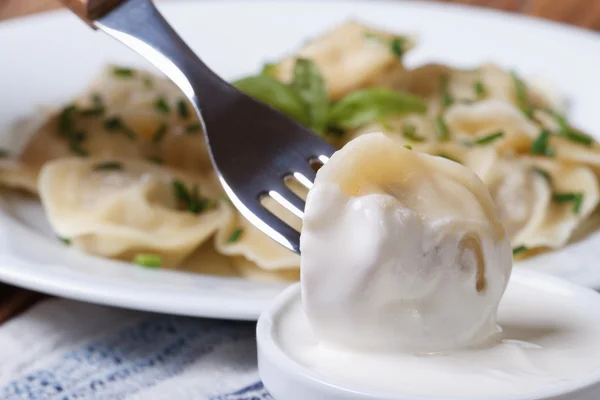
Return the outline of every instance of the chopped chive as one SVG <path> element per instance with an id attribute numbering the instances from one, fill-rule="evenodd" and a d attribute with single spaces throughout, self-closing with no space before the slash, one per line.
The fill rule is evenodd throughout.
<path id="1" fill-rule="evenodd" d="M 413 147 L 410 145 L 404 145 L 405 148 L 409 150 L 413 150 Z"/>
<path id="2" fill-rule="evenodd" d="M 113 75 L 119 77 L 124 77 L 126 78 L 131 77 L 135 74 L 134 70 L 130 68 L 120 67 L 114 67 L 113 70 Z"/>
<path id="3" fill-rule="evenodd" d="M 274 77 L 276 73 L 277 67 L 278 65 L 275 63 L 265 63 L 262 68 L 261 73 L 262 74 Z"/>
<path id="4" fill-rule="evenodd" d="M 173 187 L 176 199 L 181 202 L 186 204 L 190 202 L 190 196 L 185 186 L 182 182 L 178 180 L 174 180 L 173 183 Z"/>
<path id="5" fill-rule="evenodd" d="M 439 86 L 442 108 L 444 109 L 450 106 L 454 103 L 454 99 L 452 97 L 449 92 L 449 75 L 445 74 L 440 77 L 440 81 Z"/>
<path id="6" fill-rule="evenodd" d="M 201 125 L 198 123 L 188 125 L 185 129 L 185 132 L 188 134 L 193 134 L 201 131 L 202 129 Z"/>
<path id="7" fill-rule="evenodd" d="M 77 142 L 72 142 L 70 145 L 70 151 L 76 155 L 81 157 L 85 157 L 89 156 L 89 152 L 84 149 L 81 147 L 81 143 Z"/>
<path id="8" fill-rule="evenodd" d="M 527 251 L 528 249 L 528 247 L 527 247 L 523 245 L 513 248 L 512 253 L 513 251 L 513 256 L 517 256 L 517 255 Z"/>
<path id="9" fill-rule="evenodd" d="M 436 134 L 438 138 L 439 141 L 447 141 L 450 139 L 450 135 L 449 130 L 443 117 L 441 115 L 437 117 L 436 116 L 435 124 L 436 130 Z"/>
<path id="10" fill-rule="evenodd" d="M 393 38 L 391 42 L 391 50 L 394 55 L 398 58 L 402 58 L 404 54 L 404 48 L 406 41 L 406 39 L 402 37 L 398 36 L 398 37 Z"/>
<path id="11" fill-rule="evenodd" d="M 164 97 L 160 96 L 162 97 L 157 98 L 156 102 L 155 103 L 155 107 L 158 111 L 166 114 L 170 113 L 171 109 L 171 108 L 167 101 Z"/>
<path id="12" fill-rule="evenodd" d="M 233 231 L 228 240 L 228 243 L 234 243 L 238 241 L 243 233 L 243 229 L 241 228 L 237 228 L 237 229 Z"/>
<path id="13" fill-rule="evenodd" d="M 115 131 L 121 129 L 123 125 L 122 120 L 118 117 L 113 117 L 106 119 L 104 122 L 104 128 L 109 131 Z"/>
<path id="14" fill-rule="evenodd" d="M 154 156 L 149 156 L 148 159 L 151 162 L 159 165 L 163 163 L 163 161 L 160 157 Z"/>
<path id="15" fill-rule="evenodd" d="M 97 165 L 93 167 L 94 171 L 109 170 L 120 170 L 124 169 L 122 163 L 113 161 L 113 162 L 108 161 L 110 162 L 105 162 L 97 164 Z"/>
<path id="16" fill-rule="evenodd" d="M 457 163 L 462 164 L 457 159 L 447 154 L 443 153 L 436 154 L 438 155 L 436 156 L 441 157 Z"/>
<path id="17" fill-rule="evenodd" d="M 513 83 L 517 104 L 520 109 L 527 117 L 532 118 L 533 116 L 533 110 L 529 104 L 527 88 L 524 82 L 520 77 L 515 71 L 511 71 L 510 73 Z"/>
<path id="18" fill-rule="evenodd" d="M 481 99 L 485 97 L 487 93 L 487 90 L 482 81 L 478 80 L 473 85 L 473 89 L 476 95 L 477 99 Z"/>
<path id="19" fill-rule="evenodd" d="M 552 178 L 550 174 L 546 171 L 538 167 L 533 167 L 533 171 L 541 176 L 548 181 L 549 185 L 550 184 L 552 183 Z"/>
<path id="20" fill-rule="evenodd" d="M 90 108 L 79 110 L 79 114 L 85 117 L 98 116 L 104 114 L 105 110 L 105 107 L 101 105 L 100 105 L 95 106 Z"/>
<path id="21" fill-rule="evenodd" d="M 554 193 L 552 197 L 554 201 L 558 203 L 573 202 L 573 213 L 577 215 L 580 211 L 583 202 L 584 194 L 582 193 Z"/>
<path id="22" fill-rule="evenodd" d="M 549 141 L 551 134 L 548 130 L 542 130 L 536 139 L 532 143 L 530 149 L 530 153 L 534 155 L 541 155 L 549 157 L 553 157 L 555 154 L 554 150 L 549 145 Z"/>
<path id="23" fill-rule="evenodd" d="M 342 128 L 338 126 L 331 124 L 326 127 L 326 134 L 328 134 L 332 136 L 341 137 L 345 134 L 345 130 Z"/>
<path id="24" fill-rule="evenodd" d="M 152 141 L 155 143 L 160 143 L 164 137 L 167 131 L 167 126 L 165 123 L 161 123 L 161 124 L 155 132 L 152 137 Z"/>
<path id="25" fill-rule="evenodd" d="M 177 102 L 177 107 L 179 115 L 182 119 L 186 119 L 188 118 L 190 114 L 189 111 L 188 106 L 185 100 L 182 99 Z"/>
<path id="26" fill-rule="evenodd" d="M 138 265 L 149 268 L 158 268 L 162 266 L 162 259 L 159 255 L 149 254 L 137 254 L 134 258 L 133 262 Z"/>
<path id="27" fill-rule="evenodd" d="M 153 80 L 151 78 L 145 77 L 143 80 L 144 86 L 147 88 L 152 88 L 153 86 Z"/>
<path id="28" fill-rule="evenodd" d="M 4 149 L 1 149 L 0 147 L 0 158 L 6 158 L 10 156 L 10 152 L 8 150 Z"/>
<path id="29" fill-rule="evenodd" d="M 61 110 L 59 117 L 59 125 L 58 127 L 60 135 L 67 136 L 70 134 L 74 127 L 73 115 L 77 110 L 74 105 L 70 105 Z"/>
<path id="30" fill-rule="evenodd" d="M 505 132 L 501 131 L 496 131 L 498 132 L 495 132 L 485 136 L 472 141 L 465 141 L 464 143 L 469 146 L 476 145 L 483 145 L 491 143 L 503 137 Z"/>
<path id="31" fill-rule="evenodd" d="M 119 132 L 123 134 L 127 137 L 133 140 L 137 140 L 137 135 L 132 129 L 125 125 L 121 118 L 117 117 L 112 117 L 104 120 L 104 127 L 107 131 L 112 132 Z"/>
<path id="32" fill-rule="evenodd" d="M 62 243 L 66 245 L 70 245 L 71 243 L 71 239 L 65 238 L 66 237 L 61 237 L 59 236 L 58 238 Z"/>
<path id="33" fill-rule="evenodd" d="M 216 207 L 217 203 L 207 198 L 203 198 L 200 194 L 198 185 L 195 185 L 191 191 L 188 190 L 182 182 L 178 180 L 173 180 L 173 187 L 176 198 L 187 211 L 197 214 L 210 208 Z"/>
<path id="34" fill-rule="evenodd" d="M 423 142 L 427 139 L 426 138 L 417 134 L 415 125 L 412 124 L 407 122 L 403 126 L 403 136 L 408 139 L 412 141 L 419 142 Z"/>
<path id="35" fill-rule="evenodd" d="M 590 137 L 581 133 L 574 131 L 569 125 L 565 117 L 557 112 L 551 111 L 552 115 L 553 115 L 558 126 L 558 135 L 562 136 L 571 141 L 582 144 L 586 146 L 591 146 L 594 140 Z"/>

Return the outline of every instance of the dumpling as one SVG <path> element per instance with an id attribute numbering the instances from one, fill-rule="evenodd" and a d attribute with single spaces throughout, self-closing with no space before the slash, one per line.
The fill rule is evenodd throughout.
<path id="1" fill-rule="evenodd" d="M 107 66 L 84 94 L 50 118 L 33 136 L 27 144 L 19 158 L 20 163 L 34 170 L 40 170 L 46 162 L 57 158 L 77 156 L 113 157 L 143 159 L 167 165 L 191 172 L 208 172 L 212 168 L 200 124 L 191 106 L 176 86 L 166 79 L 138 70 Z"/>
<path id="2" fill-rule="evenodd" d="M 318 67 L 324 77 L 330 98 L 336 100 L 357 89 L 361 88 L 396 68 L 400 64 L 400 56 L 414 46 L 414 40 L 405 37 L 401 37 L 360 24 L 354 21 L 349 21 L 311 41 L 296 54 L 283 60 L 276 68 L 276 77 L 284 82 L 291 82 L 293 75 L 293 70 L 296 58 L 302 57 L 311 59 Z"/>
<path id="3" fill-rule="evenodd" d="M 256 228 L 237 211 L 230 206 L 225 212 L 226 220 L 222 227 L 215 236 L 215 245 L 218 251 L 229 256 L 242 256 L 264 269 L 269 271 L 291 269 L 300 267 L 300 260 L 299 256 L 279 244 Z"/>
<path id="4" fill-rule="evenodd" d="M 510 236 L 514 249 L 523 246 L 528 249 L 541 247 L 558 248 L 565 245 L 578 225 L 587 218 L 596 207 L 599 199 L 599 190 L 596 177 L 589 168 L 542 157 L 505 156 L 499 158 L 482 178 L 490 189 L 491 194 L 499 208 L 503 222 Z"/>
<path id="5" fill-rule="evenodd" d="M 110 159 L 76 158 L 66 158 L 47 163 L 42 170 L 39 179 L 39 188 L 41 200 L 52 227 L 59 236 L 71 240 L 73 245 L 88 253 L 127 260 L 133 260 L 137 254 L 149 253 L 160 257 L 164 266 L 175 267 L 211 236 L 225 221 L 220 189 L 208 179 L 194 178 L 142 161 Z"/>
<path id="6" fill-rule="evenodd" d="M 490 194 L 482 181 L 461 164 L 407 149 L 387 136 L 374 133 L 359 137 L 334 154 L 319 171 L 306 203 L 304 223 L 300 242 L 302 254 L 301 276 L 303 305 L 312 327 L 321 340 L 331 343 L 343 343 L 356 348 L 406 348 L 424 351 L 442 351 L 479 342 L 497 332 L 495 313 L 512 269 L 512 254 L 509 242 Z"/>
<path id="7" fill-rule="evenodd" d="M 7 158 L 2 158 L 0 161 L 0 186 L 4 186 L 13 189 L 23 190 L 32 194 L 38 194 L 37 181 L 37 171 L 23 165 L 16 160 Z"/>
<path id="8" fill-rule="evenodd" d="M 450 107 L 444 115 L 445 121 L 454 139 L 461 139 L 471 142 L 485 138 L 490 135 L 501 134 L 492 144 L 500 149 L 509 149 L 518 152 L 528 151 L 532 142 L 537 136 L 541 129 L 534 123 L 525 117 L 521 111 L 510 103 L 492 99 L 470 104 L 457 104 Z"/>

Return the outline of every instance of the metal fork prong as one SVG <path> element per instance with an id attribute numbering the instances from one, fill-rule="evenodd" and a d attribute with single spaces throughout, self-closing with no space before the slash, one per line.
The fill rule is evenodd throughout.
<path id="1" fill-rule="evenodd" d="M 312 183 L 314 183 L 316 176 L 316 172 L 313 168 L 309 163 L 308 161 L 305 163 L 296 163 L 293 167 L 293 173 L 290 175 L 295 176 L 296 173 L 303 175 L 306 179 Z"/>
<path id="2" fill-rule="evenodd" d="M 267 194 L 289 211 L 301 219 L 303 218 L 304 214 L 305 201 L 299 197 L 286 186 L 282 184 L 274 190 L 270 190 Z"/>
<path id="3" fill-rule="evenodd" d="M 246 198 L 243 202 L 235 193 L 221 176 L 220 180 L 226 193 L 234 205 L 247 220 L 260 230 L 285 247 L 295 252 L 299 252 L 299 239 L 300 233 L 272 213 L 261 204 L 259 196 L 252 200 Z"/>
<path id="4" fill-rule="evenodd" d="M 298 172 L 294 172 L 292 176 L 301 184 L 308 190 L 312 189 L 313 185 L 314 185 L 313 181 L 309 180 L 304 174 Z"/>

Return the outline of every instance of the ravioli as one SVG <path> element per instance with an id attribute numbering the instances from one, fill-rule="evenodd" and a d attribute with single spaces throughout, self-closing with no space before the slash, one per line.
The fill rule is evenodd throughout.
<path id="1" fill-rule="evenodd" d="M 137 254 L 149 253 L 160 257 L 166 267 L 175 267 L 211 236 L 224 222 L 224 206 L 218 201 L 219 191 L 212 188 L 210 182 L 199 177 L 192 177 L 141 161 L 66 158 L 47 163 L 43 168 L 38 181 L 41 200 L 52 227 L 59 236 L 69 239 L 74 246 L 88 253 L 132 261 Z M 186 194 L 181 195 L 180 190 L 186 190 Z"/>

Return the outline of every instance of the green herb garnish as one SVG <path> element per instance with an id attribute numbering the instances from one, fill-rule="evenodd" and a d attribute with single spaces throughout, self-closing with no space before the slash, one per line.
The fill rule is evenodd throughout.
<path id="1" fill-rule="evenodd" d="M 161 96 L 160 98 L 159 96 L 155 102 L 155 108 L 160 112 L 166 114 L 170 113 L 171 109 L 170 105 L 169 104 L 165 98 Z"/>
<path id="2" fill-rule="evenodd" d="M 404 137 L 412 141 L 419 142 L 423 142 L 427 139 L 426 138 L 417 134 L 415 125 L 412 124 L 407 122 L 403 125 L 402 129 L 402 133 Z"/>
<path id="3" fill-rule="evenodd" d="M 476 139 L 472 141 L 465 141 L 464 144 L 468 146 L 479 145 L 485 145 L 493 142 L 503 137 L 505 132 L 501 131 L 497 131 L 497 132 L 492 133 L 483 137 Z"/>
<path id="4" fill-rule="evenodd" d="M 76 155 L 81 157 L 85 157 L 89 156 L 89 152 L 82 148 L 80 142 L 71 142 L 70 147 L 70 151 Z"/>
<path id="5" fill-rule="evenodd" d="M 237 229 L 233 231 L 228 240 L 228 243 L 234 243 L 238 241 L 243 233 L 243 228 L 237 228 Z"/>
<path id="6" fill-rule="evenodd" d="M 71 239 L 66 238 L 62 237 L 58 237 L 58 238 L 62 243 L 66 245 L 70 245 L 71 243 Z"/>
<path id="7" fill-rule="evenodd" d="M 121 118 L 117 117 L 112 117 L 104 120 L 104 127 L 107 131 L 112 132 L 119 132 L 133 140 L 137 140 L 137 135 L 134 131 L 124 124 Z"/>
<path id="8" fill-rule="evenodd" d="M 443 116 L 439 115 L 441 116 L 436 117 L 435 124 L 436 130 L 436 134 L 438 138 L 439 141 L 447 141 L 450 139 L 450 135 L 449 130 L 443 117 Z"/>
<path id="9" fill-rule="evenodd" d="M 85 117 L 98 116 L 103 115 L 105 111 L 105 107 L 102 105 L 97 105 L 95 106 L 90 108 L 84 109 L 79 110 L 79 114 Z"/>
<path id="10" fill-rule="evenodd" d="M 1 149 L 0 147 L 0 158 L 6 158 L 10 156 L 10 152 L 8 150 L 4 149 Z"/>
<path id="11" fill-rule="evenodd" d="M 324 79 L 315 63 L 308 59 L 298 58 L 296 62 L 294 70 L 294 79 L 291 86 L 303 103 L 308 119 L 308 126 L 316 132 L 322 133 L 326 127 L 328 121 L 329 103 L 328 95 Z"/>
<path id="12" fill-rule="evenodd" d="M 161 124 L 157 129 L 153 135 L 151 140 L 155 143 L 160 143 L 164 137 L 167 131 L 167 124 L 165 123 L 161 123 Z"/>
<path id="13" fill-rule="evenodd" d="M 533 167 L 533 171 L 541 176 L 545 179 L 546 179 L 549 184 L 553 183 L 552 182 L 552 178 L 550 174 L 546 171 L 538 167 Z"/>
<path id="14" fill-rule="evenodd" d="M 149 156 L 147 159 L 151 162 L 159 165 L 163 163 L 163 161 L 160 157 L 154 156 Z"/>
<path id="15" fill-rule="evenodd" d="M 187 103 L 185 100 L 182 99 L 177 102 L 177 108 L 179 116 L 183 119 L 187 119 L 190 115 Z"/>
<path id="16" fill-rule="evenodd" d="M 530 153 L 534 155 L 541 155 L 549 157 L 553 157 L 555 154 L 554 150 L 549 145 L 549 141 L 551 134 L 548 130 L 542 130 L 536 139 L 532 143 L 530 149 Z"/>
<path id="17" fill-rule="evenodd" d="M 162 266 L 162 259 L 159 255 L 149 254 L 137 254 L 134 258 L 133 262 L 138 265 L 149 268 L 158 268 Z"/>
<path id="18" fill-rule="evenodd" d="M 265 63 L 261 71 L 261 74 L 263 74 L 274 77 L 276 75 L 277 65 L 276 63 Z"/>
<path id="19" fill-rule="evenodd" d="M 271 76 L 266 74 L 244 78 L 233 83 L 236 88 L 259 101 L 267 104 L 302 124 L 309 127 L 310 120 L 304 103 L 299 95 L 291 86 L 283 84 Z"/>
<path id="20" fill-rule="evenodd" d="M 513 251 L 513 257 L 517 255 L 527 251 L 528 249 L 528 247 L 527 247 L 523 245 L 513 248 L 512 253 Z"/>
<path id="21" fill-rule="evenodd" d="M 123 125 L 122 120 L 118 117 L 113 117 L 106 119 L 104 122 L 104 128 L 109 131 L 114 131 L 119 130 L 121 129 Z"/>
<path id="22" fill-rule="evenodd" d="M 554 201 L 558 203 L 573 202 L 573 213 L 577 215 L 580 211 L 583 201 L 584 197 L 584 193 L 554 193 L 552 197 Z"/>
<path id="23" fill-rule="evenodd" d="M 196 214 L 208 209 L 216 206 L 216 202 L 210 200 L 201 196 L 197 185 L 194 186 L 190 192 L 182 182 L 178 180 L 173 180 L 173 189 L 176 198 L 186 210 Z"/>
<path id="24" fill-rule="evenodd" d="M 404 145 L 405 148 L 409 150 L 413 150 L 413 147 L 410 145 Z"/>
<path id="25" fill-rule="evenodd" d="M 529 103 L 527 87 L 524 82 L 520 77 L 515 71 L 511 71 L 510 74 L 513 82 L 514 90 L 515 95 L 518 106 L 525 115 L 529 118 L 533 118 L 533 110 Z"/>
<path id="26" fill-rule="evenodd" d="M 407 39 L 402 36 L 397 36 L 390 38 L 376 33 L 370 32 L 365 32 L 364 34 L 365 38 L 376 41 L 389 46 L 392 53 L 398 58 L 402 58 L 405 52 L 405 46 L 407 43 Z"/>
<path id="27" fill-rule="evenodd" d="M 591 146 L 594 140 L 590 137 L 581 133 L 577 132 L 570 127 L 565 117 L 557 112 L 552 112 L 552 116 L 553 115 L 558 126 L 558 135 L 562 136 L 571 141 L 587 146 Z"/>
<path id="28" fill-rule="evenodd" d="M 403 57 L 404 53 L 404 48 L 406 43 L 406 39 L 404 37 L 398 36 L 394 37 L 391 41 L 391 47 L 392 53 L 397 56 L 396 57 L 401 59 Z"/>
<path id="29" fill-rule="evenodd" d="M 439 89 L 442 107 L 444 109 L 450 106 L 455 102 L 449 91 L 449 74 L 445 74 L 440 77 Z"/>
<path id="30" fill-rule="evenodd" d="M 120 170 L 124 169 L 122 163 L 114 161 L 108 161 L 110 162 L 105 162 L 97 164 L 93 169 L 94 171 L 109 170 Z"/>
<path id="31" fill-rule="evenodd" d="M 326 128 L 326 134 L 330 134 L 330 135 L 338 137 L 342 137 L 345 133 L 345 130 L 340 127 L 333 124 L 329 124 Z"/>
<path id="32" fill-rule="evenodd" d="M 201 131 L 202 129 L 202 128 L 201 124 L 197 123 L 194 123 L 187 126 L 186 125 L 185 132 L 188 134 L 194 134 Z"/>
<path id="33" fill-rule="evenodd" d="M 149 89 L 153 87 L 153 80 L 151 78 L 145 77 L 143 80 L 144 86 Z"/>
<path id="34" fill-rule="evenodd" d="M 128 78 L 134 76 L 135 72 L 136 71 L 130 68 L 120 67 L 114 67 L 113 70 L 113 75 L 119 77 L 123 77 Z"/>
<path id="35" fill-rule="evenodd" d="M 78 109 L 74 105 L 70 105 L 61 110 L 58 119 L 58 124 L 59 122 L 58 129 L 60 134 L 67 137 L 70 135 L 74 128 L 74 115 Z"/>
<path id="36" fill-rule="evenodd" d="M 407 114 L 408 113 L 425 113 L 427 110 L 427 104 L 420 98 L 408 93 L 399 92 L 382 88 L 370 88 L 368 89 L 360 89 L 349 94 L 331 107 L 329 115 L 329 123 L 345 129 L 351 129 L 359 127 L 374 120 L 380 120 L 390 116 Z"/>
<path id="37" fill-rule="evenodd" d="M 473 89 L 476 95 L 477 99 L 481 99 L 485 97 L 487 93 L 487 90 L 483 83 L 484 82 L 477 80 L 473 85 Z"/>
<path id="38" fill-rule="evenodd" d="M 457 163 L 462 164 L 457 159 L 447 154 L 443 153 L 436 154 L 438 155 L 436 156 L 441 157 Z"/>

